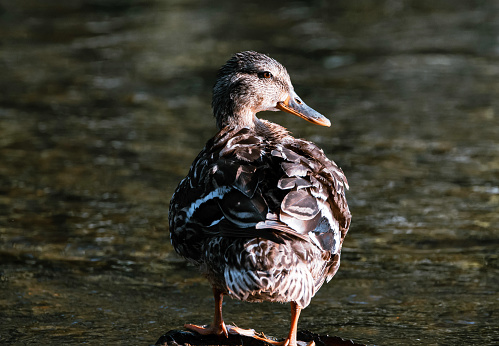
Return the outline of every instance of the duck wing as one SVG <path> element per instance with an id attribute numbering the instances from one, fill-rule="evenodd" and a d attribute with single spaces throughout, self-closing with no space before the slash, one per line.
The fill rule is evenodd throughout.
<path id="1" fill-rule="evenodd" d="M 284 239 L 297 238 L 305 240 L 332 254 L 338 252 L 349 225 L 350 217 L 344 194 L 344 188 L 349 186 L 343 173 L 314 143 L 289 137 L 280 144 L 272 144 L 248 128 L 232 129 L 224 128 L 209 142 L 195 160 L 187 176 L 180 184 L 172 198 L 170 206 L 170 228 L 172 243 L 179 254 L 196 262 L 200 262 L 202 245 L 207 239 L 215 236 L 232 237 L 262 237 L 277 241 Z"/>
<path id="2" fill-rule="evenodd" d="M 345 195 L 345 189 L 349 188 L 348 182 L 342 170 L 332 161 L 327 158 L 322 150 L 313 143 L 300 139 L 290 138 L 272 150 L 271 155 L 282 160 L 280 164 L 284 174 L 277 183 L 280 189 L 288 191 L 282 202 L 276 223 L 284 224 L 297 232 L 308 237 L 308 241 L 314 244 L 323 251 L 324 258 L 328 264 L 324 268 L 324 274 L 319 276 L 316 284 L 319 288 L 325 278 L 328 282 L 334 275 L 339 267 L 341 246 L 350 226 L 351 216 Z M 266 220 L 264 224 L 260 223 L 255 227 L 275 227 Z"/>
<path id="3" fill-rule="evenodd" d="M 265 220 L 268 210 L 268 205 L 259 190 L 267 165 L 264 161 L 265 144 L 262 138 L 253 134 L 247 127 L 236 130 L 226 127 L 210 140 L 194 161 L 186 178 L 181 181 L 174 194 L 170 203 L 169 219 L 172 244 L 178 253 L 189 259 L 199 262 L 202 254 L 201 250 L 206 239 L 216 236 L 239 237 L 255 237 L 254 225 L 261 221 Z"/>

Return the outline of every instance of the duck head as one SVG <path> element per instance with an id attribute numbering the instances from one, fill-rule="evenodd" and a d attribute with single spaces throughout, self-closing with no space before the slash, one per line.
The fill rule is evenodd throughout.
<path id="1" fill-rule="evenodd" d="M 236 53 L 219 71 L 213 91 L 212 106 L 219 130 L 228 125 L 254 127 L 258 120 L 255 114 L 261 111 L 284 111 L 295 115 L 317 125 L 330 126 L 330 121 L 325 117 L 304 103 L 300 97 L 295 92 L 288 73 L 280 63 L 266 55 L 251 51 Z"/>

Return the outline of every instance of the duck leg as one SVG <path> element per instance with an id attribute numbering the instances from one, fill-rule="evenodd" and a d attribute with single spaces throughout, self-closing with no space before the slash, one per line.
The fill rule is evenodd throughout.
<path id="1" fill-rule="evenodd" d="M 291 302 L 291 325 L 289 333 L 287 338 L 283 341 L 277 341 L 271 340 L 265 337 L 255 336 L 253 337 L 255 338 L 276 346 L 297 346 L 297 329 L 298 321 L 300 314 L 302 308 L 295 302 Z M 306 345 L 311 346 L 315 345 L 314 341 L 312 341 Z"/>
<path id="2" fill-rule="evenodd" d="M 220 335 L 224 334 L 228 338 L 228 333 L 227 329 L 223 320 L 222 313 L 223 293 L 213 287 L 213 292 L 215 300 L 215 311 L 213 321 L 211 325 L 207 326 L 199 326 L 191 324 L 185 324 L 184 327 L 189 330 L 196 332 L 203 335 L 209 335 L 211 334 Z"/>

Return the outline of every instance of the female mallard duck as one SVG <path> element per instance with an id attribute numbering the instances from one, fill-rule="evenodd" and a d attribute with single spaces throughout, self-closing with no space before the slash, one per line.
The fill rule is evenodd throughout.
<path id="1" fill-rule="evenodd" d="M 219 71 L 213 94 L 212 106 L 219 131 L 207 144 L 194 161 L 186 178 L 181 181 L 172 198 L 169 213 L 169 223 L 173 247 L 181 255 L 198 266 L 212 285 L 216 304 L 215 315 L 212 324 L 204 327 L 188 324 L 184 327 L 202 334 L 245 333 L 241 328 L 227 327 L 222 320 L 222 300 L 224 295 L 251 302 L 291 302 L 292 321 L 289 335 L 282 344 L 296 345 L 296 331 L 300 311 L 308 305 L 325 280 L 329 281 L 339 268 L 341 247 L 350 224 L 351 217 L 345 196 L 348 183 L 341 169 L 324 155 L 323 151 L 311 142 L 292 137 L 284 127 L 256 117 L 256 112 L 282 110 L 319 125 L 330 126 L 329 120 L 305 104 L 295 92 L 286 69 L 274 59 L 254 51 L 246 51 L 234 55 Z"/>

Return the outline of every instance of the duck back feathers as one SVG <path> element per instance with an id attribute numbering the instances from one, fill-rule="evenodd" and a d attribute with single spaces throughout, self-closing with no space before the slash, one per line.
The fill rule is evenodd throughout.
<path id="1" fill-rule="evenodd" d="M 274 301 L 297 301 L 302 306 L 306 306 L 325 280 L 329 280 L 338 269 L 341 246 L 349 226 L 351 217 L 344 193 L 349 184 L 341 169 L 324 155 L 323 151 L 311 142 L 291 137 L 284 129 L 278 130 L 272 127 L 277 125 L 265 122 L 258 129 L 225 127 L 209 141 L 195 160 L 186 178 L 181 182 L 172 198 L 169 215 L 172 245 L 179 254 L 200 266 L 213 285 L 236 298 L 251 301 L 269 300 Z M 275 133 L 276 138 L 268 138 L 268 133 Z"/>

